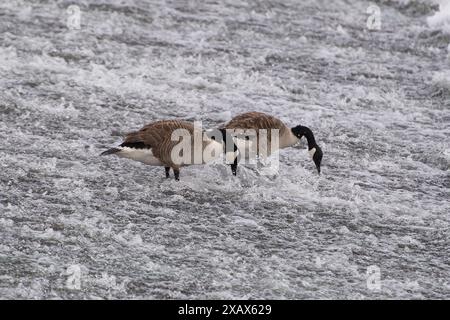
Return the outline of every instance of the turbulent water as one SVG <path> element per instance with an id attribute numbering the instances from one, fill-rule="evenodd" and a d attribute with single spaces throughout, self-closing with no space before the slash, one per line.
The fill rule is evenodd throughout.
<path id="1" fill-rule="evenodd" d="M 292 299 L 450 298 L 450 6 L 428 0 L 364 1 L 273 1 L 227 0 L 222 1 L 66 0 L 0 1 L 0 298 L 53 299 L 143 298 Z M 306 143 L 280 151 L 280 170 L 275 176 L 258 175 L 254 169 L 240 166 L 237 178 L 231 176 L 230 168 L 220 164 L 182 168 L 180 182 L 164 179 L 164 169 L 114 157 L 98 157 L 102 151 L 120 142 L 122 134 L 159 119 L 202 120 L 204 128 L 215 128 L 244 111 L 263 111 L 277 116 L 290 126 L 305 125 L 312 129 L 325 154 L 320 178 L 307 154 Z M 380 29 L 373 28 L 373 5 L 379 6 Z M 76 9 L 67 7 L 78 2 L 81 25 L 77 29 Z"/>

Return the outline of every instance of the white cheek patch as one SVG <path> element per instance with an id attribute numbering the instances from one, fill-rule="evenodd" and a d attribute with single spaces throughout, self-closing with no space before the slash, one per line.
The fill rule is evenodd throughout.
<path id="1" fill-rule="evenodd" d="M 312 148 L 312 149 L 308 151 L 310 155 L 310 156 L 312 159 L 316 151 L 316 148 Z"/>

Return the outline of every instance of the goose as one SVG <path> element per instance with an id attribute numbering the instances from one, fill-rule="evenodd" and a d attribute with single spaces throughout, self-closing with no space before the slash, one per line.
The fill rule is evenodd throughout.
<path id="1" fill-rule="evenodd" d="M 146 125 L 137 131 L 131 132 L 126 135 L 124 141 L 119 146 L 111 148 L 101 153 L 101 155 L 114 155 L 124 158 L 135 160 L 151 166 L 164 166 L 166 178 L 170 178 L 170 169 L 173 169 L 175 180 L 179 180 L 180 168 L 191 164 L 196 164 L 209 162 L 219 157 L 222 149 L 222 143 L 207 135 L 199 131 L 202 150 L 198 149 L 198 145 L 194 142 L 199 133 L 191 122 L 176 120 L 160 120 Z M 181 143 L 185 137 L 188 137 L 187 142 L 187 148 L 183 149 Z M 180 139 L 173 139 L 173 134 Z M 196 160 L 200 156 L 200 162 Z"/>
<path id="2" fill-rule="evenodd" d="M 279 148 L 281 149 L 295 145 L 303 136 L 307 139 L 309 153 L 315 164 L 319 175 L 321 170 L 320 168 L 323 155 L 323 152 L 316 142 L 313 132 L 308 127 L 300 125 L 290 128 L 283 123 L 282 121 L 275 117 L 261 112 L 247 112 L 236 116 L 220 129 L 222 133 L 224 141 L 228 141 L 227 136 L 232 132 L 238 130 L 254 129 L 258 140 L 259 138 L 259 130 L 264 129 L 268 130 L 273 129 L 279 129 Z M 277 150 L 271 150 L 271 135 L 267 133 L 267 156 Z M 236 156 L 231 166 L 232 174 L 237 175 L 237 164 L 239 160 Z M 259 141 L 257 140 L 257 146 L 259 146 Z M 260 151 L 258 148 L 257 152 L 259 155 Z M 236 146 L 233 147 L 236 151 Z"/>

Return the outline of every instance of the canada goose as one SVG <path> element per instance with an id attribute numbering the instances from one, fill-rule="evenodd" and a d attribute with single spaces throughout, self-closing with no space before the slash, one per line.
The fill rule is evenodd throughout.
<path id="1" fill-rule="evenodd" d="M 321 149 L 317 144 L 313 132 L 307 127 L 299 125 L 292 128 L 287 127 L 282 121 L 270 115 L 259 112 L 249 112 L 238 115 L 231 120 L 221 129 L 223 137 L 225 141 L 225 130 L 229 135 L 233 130 L 240 129 L 255 129 L 257 139 L 259 139 L 259 130 L 264 129 L 268 130 L 273 129 L 279 129 L 279 149 L 295 145 L 304 135 L 306 137 L 308 144 L 308 150 L 320 175 L 320 167 L 323 154 Z M 238 158 L 237 156 L 231 165 L 232 174 L 236 176 Z M 273 152 L 270 147 L 271 135 L 267 134 L 267 155 Z M 256 146 L 260 146 L 258 142 Z M 259 154 L 259 149 L 257 153 Z"/>
<path id="2" fill-rule="evenodd" d="M 172 168 L 174 173 L 175 179 L 179 180 L 180 167 L 192 164 L 200 164 L 196 160 L 200 154 L 200 163 L 205 163 L 212 160 L 220 156 L 223 144 L 208 137 L 200 131 L 200 144 L 201 150 L 199 150 L 195 142 L 197 131 L 192 123 L 184 121 L 172 120 L 163 120 L 148 124 L 138 131 L 132 132 L 127 134 L 123 143 L 118 146 L 105 151 L 100 155 L 107 155 L 114 154 L 120 157 L 126 158 L 141 162 L 148 165 L 157 166 L 164 166 L 166 178 L 170 178 L 170 168 Z M 180 143 L 186 136 L 187 138 L 187 149 L 180 149 Z M 182 139 L 173 139 L 173 135 L 178 132 L 182 134 L 175 136 Z M 209 158 L 205 156 L 205 150 L 210 151 Z"/>

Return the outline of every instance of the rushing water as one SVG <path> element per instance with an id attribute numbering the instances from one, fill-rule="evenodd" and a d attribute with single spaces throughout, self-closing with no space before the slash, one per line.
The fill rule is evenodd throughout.
<path id="1" fill-rule="evenodd" d="M 450 298 L 450 35 L 450 7 L 427 0 L 374 1 L 380 8 L 381 30 L 368 30 L 368 7 L 374 2 L 349 0 L 257 1 L 31 0 L 1 0 L 0 5 L 0 298 L 220 298 L 274 298 L 278 299 L 345 298 Z M 281 150 L 279 174 L 272 176 L 257 175 L 253 169 L 240 167 L 238 177 L 232 177 L 229 168 L 219 164 L 183 168 L 180 182 L 164 179 L 164 170 L 113 157 L 98 157 L 99 153 L 121 141 L 121 135 L 154 120 L 173 118 L 203 121 L 204 127 L 216 128 L 238 113 L 255 110 L 274 114 L 291 126 L 302 124 L 311 127 L 325 154 L 319 178 L 302 142 L 300 147 Z M 73 9 L 66 9 L 76 2 L 80 9 L 80 30 L 73 29 Z"/>

